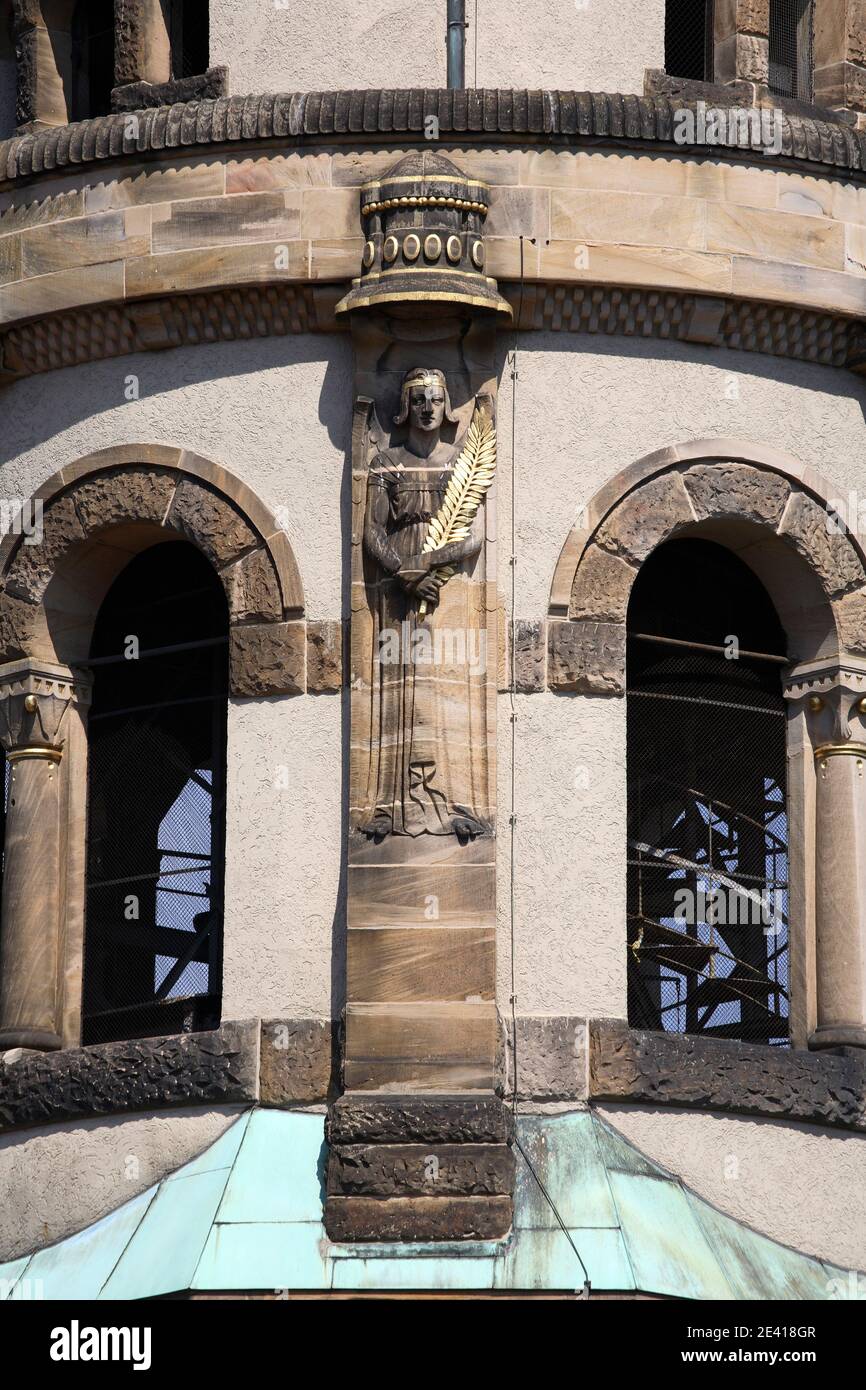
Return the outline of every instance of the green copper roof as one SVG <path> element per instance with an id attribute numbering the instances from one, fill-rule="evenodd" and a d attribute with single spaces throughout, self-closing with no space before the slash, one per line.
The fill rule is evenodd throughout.
<path id="1" fill-rule="evenodd" d="M 84 1231 L 0 1268 L 0 1297 L 134 1299 L 187 1290 L 457 1290 L 581 1291 L 584 1261 L 593 1292 L 632 1291 L 694 1299 L 829 1299 L 848 1286 L 846 1272 L 777 1244 L 716 1210 L 648 1159 L 590 1111 L 519 1117 L 519 1142 L 551 1196 L 569 1235 L 565 1234 L 519 1150 L 514 1231 L 507 1241 L 456 1245 L 333 1245 L 321 1225 L 326 1154 L 322 1115 L 256 1108 L 240 1118 L 202 1155 Z"/>

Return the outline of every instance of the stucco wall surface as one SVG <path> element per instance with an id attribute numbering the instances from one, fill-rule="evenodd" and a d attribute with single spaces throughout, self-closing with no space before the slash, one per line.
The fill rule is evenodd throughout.
<path id="1" fill-rule="evenodd" d="M 313 0 L 302 6 L 289 0 L 261 4 L 254 0 L 210 0 L 210 62 L 230 65 L 232 93 L 335 88 L 446 86 L 446 7 L 444 3 L 424 9 L 391 0 Z M 466 81 L 469 86 L 561 87 L 631 92 L 642 92 L 644 68 L 664 66 L 664 0 L 654 0 L 613 13 L 609 0 L 536 0 L 532 5 L 516 6 L 508 0 L 466 0 Z"/>
<path id="2" fill-rule="evenodd" d="M 698 1194 L 723 1211 L 777 1241 L 838 1265 L 844 1270 L 866 1269 L 866 1212 L 860 1198 L 866 1186 L 866 1137 L 805 1125 L 787 1125 L 782 1122 L 678 1110 L 658 1110 L 627 1106 L 598 1106 L 599 1113 L 648 1156 L 679 1177 Z"/>
<path id="3" fill-rule="evenodd" d="M 149 1113 L 134 1117 L 109 1117 L 67 1126 L 48 1126 L 0 1137 L 0 1261 L 6 1261 L 63 1238 L 91 1224 L 210 1147 L 244 1108 L 232 1105 L 211 1110 L 193 1109 Z"/>

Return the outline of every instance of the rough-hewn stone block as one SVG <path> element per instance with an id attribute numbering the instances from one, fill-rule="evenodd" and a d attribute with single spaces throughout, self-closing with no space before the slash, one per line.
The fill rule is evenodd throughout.
<path id="1" fill-rule="evenodd" d="M 341 690 L 343 682 L 343 624 L 340 620 L 332 621 L 310 620 L 307 625 L 307 688 L 310 693 L 332 693 Z"/>
<path id="2" fill-rule="evenodd" d="M 332 1149 L 328 1172 L 328 1193 L 336 1196 L 365 1195 L 381 1197 L 424 1196 L 438 1198 L 454 1195 L 467 1196 L 511 1196 L 514 1183 L 514 1157 L 508 1145 L 427 1145 L 374 1144 L 345 1146 Z"/>
<path id="3" fill-rule="evenodd" d="M 473 1097 L 440 1095 L 424 1098 L 399 1095 L 394 1096 L 345 1094 L 330 1108 L 326 1129 L 328 1143 L 341 1146 L 368 1143 L 395 1144 L 508 1144 L 512 1136 L 512 1116 L 497 1096 Z"/>
<path id="4" fill-rule="evenodd" d="M 624 625 L 593 622 L 551 621 L 548 626 L 548 687 L 563 692 L 622 695 L 625 691 L 626 630 Z"/>
<path id="5" fill-rule="evenodd" d="M 74 496 L 76 508 L 85 530 L 89 534 L 111 526 L 133 521 L 147 521 L 162 525 L 177 485 L 177 474 L 150 469 L 125 469 L 121 471 L 103 473 L 76 485 Z"/>
<path id="6" fill-rule="evenodd" d="M 328 1198 L 325 1210 L 325 1227 L 330 1240 L 337 1242 L 380 1241 L 402 1242 L 477 1240 L 494 1240 L 504 1238 L 510 1229 L 512 1220 L 512 1200 L 508 1197 L 460 1197 L 442 1198 L 414 1197 L 383 1199 L 357 1196 Z"/>
<path id="7" fill-rule="evenodd" d="M 516 1023 L 516 1049 L 512 1027 L 506 1028 L 506 1094 L 513 1095 L 516 1077 L 518 1099 L 542 1101 L 581 1100 L 586 1098 L 586 1026 L 584 1020 L 577 1017 L 553 1016 L 518 1016 Z"/>
<path id="8" fill-rule="evenodd" d="M 544 689 L 546 672 L 546 639 L 545 626 L 542 621 L 531 621 L 517 620 L 511 628 L 509 624 L 509 634 L 513 633 L 513 647 L 511 655 L 514 688 L 520 693 L 535 693 Z"/>
<path id="9" fill-rule="evenodd" d="M 219 1030 L 96 1045 L 85 1048 L 38 1054 L 26 1053 L 13 1063 L 0 1063 L 0 1130 L 173 1106 L 228 1104 L 255 1101 L 257 1092 L 258 1023 L 254 1021 L 223 1024 Z"/>
<path id="10" fill-rule="evenodd" d="M 258 540 L 237 509 L 209 489 L 190 479 L 185 479 L 177 489 L 166 524 L 182 532 L 201 549 L 217 568 L 227 565 L 244 551 L 254 548 Z"/>
<path id="11" fill-rule="evenodd" d="M 590 545 L 583 555 L 575 578 L 570 612 L 574 619 L 598 623 L 624 624 L 632 586 L 636 575 L 635 569 L 623 559 L 597 545 Z"/>
<path id="12" fill-rule="evenodd" d="M 262 1020 L 261 1031 L 260 1077 L 260 1099 L 263 1106 L 323 1103 L 334 1094 L 338 1086 L 339 1056 L 338 1025 L 331 1020 L 309 1019 L 281 1020 Z"/>
<path id="13" fill-rule="evenodd" d="M 592 1020 L 590 1024 L 590 1097 L 594 1098 L 783 1117 L 789 1120 L 866 1130 L 866 1054 L 854 1049 L 812 1052 L 764 1047 L 748 1043 L 633 1030 L 622 1020 Z"/>
<path id="14" fill-rule="evenodd" d="M 295 695 L 305 692 L 306 643 L 305 624 L 301 621 L 234 626 L 230 631 L 230 686 L 232 695 L 250 697 L 263 697 L 277 695 Z"/>
<path id="15" fill-rule="evenodd" d="M 225 590 L 232 623 L 277 621 L 282 617 L 282 604 L 279 587 L 273 565 L 267 552 L 260 548 L 249 553 L 222 571 L 220 576 Z"/>
<path id="16" fill-rule="evenodd" d="M 71 497 L 62 496 L 44 511 L 42 539 L 31 545 L 21 540 L 6 579 L 6 591 L 15 596 L 24 598 L 35 604 L 40 601 L 60 559 L 70 548 L 83 540 L 85 534 Z"/>
<path id="17" fill-rule="evenodd" d="M 228 92 L 228 67 L 217 66 L 207 69 L 203 74 L 155 83 L 140 81 L 128 82 L 114 88 L 111 93 L 111 107 L 114 112 L 134 111 L 172 105 L 179 102 L 211 100 L 226 96 Z"/>
<path id="18" fill-rule="evenodd" d="M 779 534 L 789 539 L 818 575 L 830 595 L 839 594 L 849 589 L 862 586 L 866 580 L 862 565 L 852 545 L 844 534 L 837 534 L 829 524 L 830 512 L 804 493 L 795 491 L 791 497 L 779 528 Z"/>
<path id="19" fill-rule="evenodd" d="M 782 476 L 737 463 L 717 463 L 710 465 L 699 465 L 692 468 L 684 475 L 685 487 L 691 498 L 695 512 L 699 519 L 730 516 L 763 524 L 778 525 L 791 490 L 788 482 Z"/>
<path id="20" fill-rule="evenodd" d="M 627 557 L 636 563 L 641 563 L 655 547 L 679 529 L 695 520 L 680 473 L 668 473 L 642 486 L 623 501 L 600 529 L 597 540 L 599 546 L 618 555 Z M 585 585 L 595 582 L 592 572 L 584 579 L 583 568 L 591 556 L 588 551 L 578 572 L 578 583 L 583 593 Z M 628 585 L 625 596 L 625 607 L 634 577 L 633 573 L 623 576 Z M 620 603 L 617 609 L 624 616 L 625 610 Z M 613 621 L 623 620 L 617 615 Z M 585 615 L 575 612 L 576 617 Z"/>

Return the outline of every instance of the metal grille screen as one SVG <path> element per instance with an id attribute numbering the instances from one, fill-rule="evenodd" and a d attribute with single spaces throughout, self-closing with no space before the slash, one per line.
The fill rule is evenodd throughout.
<path id="1" fill-rule="evenodd" d="M 670 75 L 698 81 L 713 80 L 713 0 L 667 0 L 665 23 L 665 71 Z"/>
<path id="2" fill-rule="evenodd" d="M 88 1043 L 213 1027 L 219 1023 L 220 1002 L 227 649 L 225 603 L 218 581 L 203 558 L 187 545 L 164 545 L 138 556 L 119 578 L 103 606 L 93 641 L 94 699 L 89 721 L 89 808 L 83 1040 Z M 130 635 L 138 639 L 139 659 L 128 659 Z"/>
<path id="3" fill-rule="evenodd" d="M 691 649 L 682 640 L 649 640 L 632 632 L 629 637 L 628 724 L 628 967 L 630 1023 L 636 1027 L 784 1045 L 788 1036 L 788 832 L 786 807 L 785 714 L 778 664 L 743 656 L 731 661 L 722 652 Z"/>
<path id="4" fill-rule="evenodd" d="M 813 38 L 814 0 L 771 0 L 770 10 L 769 59 L 769 85 L 772 92 L 780 96 L 812 101 Z"/>

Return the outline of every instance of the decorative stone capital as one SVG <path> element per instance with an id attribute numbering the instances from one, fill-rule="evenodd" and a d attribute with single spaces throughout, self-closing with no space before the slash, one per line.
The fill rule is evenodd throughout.
<path id="1" fill-rule="evenodd" d="M 788 673 L 783 687 L 785 699 L 802 706 L 807 719 L 807 726 L 816 754 L 837 751 L 863 752 L 866 742 L 866 658 L 837 655 L 825 660 L 801 664 Z"/>
<path id="2" fill-rule="evenodd" d="M 69 708 L 74 704 L 85 707 L 90 703 L 92 684 L 87 677 L 61 665 L 27 659 L 0 667 L 0 741 L 11 760 L 27 756 L 45 757 L 58 761 L 65 743 Z"/>

